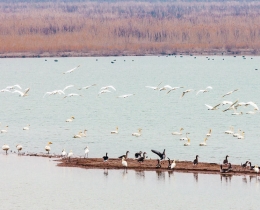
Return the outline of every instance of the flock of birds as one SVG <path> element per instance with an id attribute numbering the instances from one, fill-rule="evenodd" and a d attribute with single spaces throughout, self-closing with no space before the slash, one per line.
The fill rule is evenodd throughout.
<path id="1" fill-rule="evenodd" d="M 245 113 L 248 114 L 256 114 L 259 110 L 257 104 L 251 101 L 247 102 L 239 102 L 239 100 L 233 101 L 223 101 L 213 106 L 206 104 L 204 105 L 211 111 L 219 109 L 222 105 L 226 107 L 221 111 L 225 112 L 231 110 L 235 111 L 231 115 L 240 115 L 244 112 L 237 112 L 238 108 L 243 106 L 247 107 L 250 106 L 254 109 Z M 43 98 L 47 96 L 56 95 L 63 95 L 63 98 L 78 96 L 83 96 L 77 93 L 72 93 L 66 94 L 67 90 L 76 87 L 73 85 L 68 85 L 62 89 L 50 91 L 44 93 Z M 16 84 L 17 85 L 8 86 L 0 91 L 0 93 L 16 93 L 23 97 L 28 96 L 28 92 L 30 91 L 30 88 L 22 89 L 20 85 Z M 155 86 L 145 86 L 145 88 L 151 89 L 155 91 L 167 91 L 166 94 L 170 94 L 170 93 L 179 89 L 183 89 L 185 87 L 173 87 L 169 85 L 161 86 L 162 82 Z M 183 90 L 179 98 L 182 98 L 192 92 L 196 92 L 196 95 L 203 94 L 209 92 L 213 89 L 211 86 L 208 86 L 204 89 L 199 90 L 189 89 Z M 234 129 L 232 126 L 229 131 L 225 131 L 225 134 L 229 134 L 239 139 L 244 139 L 245 132 L 239 129 L 238 133 L 234 133 Z M 109 85 L 100 88 L 98 95 L 109 93 L 116 90 L 115 86 Z M 161 153 L 155 150 L 152 150 L 153 153 L 157 154 L 160 158 L 157 163 L 156 168 L 161 168 L 161 160 L 165 159 L 165 150 Z M 142 153 L 141 151 L 135 154 L 135 157 L 139 163 L 144 161 L 146 157 L 146 152 Z M 190 146 L 191 142 L 190 138 L 188 136 L 189 132 L 186 132 L 186 137 L 181 137 L 180 140 L 185 140 L 184 146 Z M 199 146 L 205 146 L 208 144 L 206 142 L 211 135 L 213 129 L 210 129 L 205 138 L 204 141 L 199 144 Z M 86 130 L 80 131 L 72 137 L 74 138 L 87 137 Z M 122 166 L 127 167 L 127 161 L 129 150 L 126 154 L 119 157 L 122 158 Z M 220 172 L 228 172 L 232 170 L 231 164 L 227 162 L 227 156 L 223 163 L 229 165 L 228 169 L 222 169 L 222 164 L 221 167 Z M 61 155 L 70 159 L 73 155 L 72 150 L 67 154 L 64 148 Z M 171 161 L 169 157 L 168 159 L 169 163 L 168 168 L 173 169 L 176 165 L 175 160 Z M 142 130 L 140 127 L 137 132 L 132 133 L 132 136 L 139 137 L 142 135 Z M 234 93 L 238 91 L 237 88 L 222 95 L 222 99 L 223 98 Z M 76 89 L 81 90 L 85 90 L 98 85 L 94 84 L 91 85 L 78 88 Z M 73 72 L 81 66 L 79 64 L 78 66 L 67 71 L 62 74 L 69 74 Z M 48 142 L 45 147 L 45 151 L 50 152 L 52 142 Z M 120 98 L 125 98 L 136 95 L 134 94 L 125 94 L 116 97 Z M 10 148 L 7 144 L 3 144 L 2 149 L 7 153 Z M 180 128 L 180 131 L 172 132 L 172 135 L 182 135 L 183 128 Z M 17 144 L 16 147 L 19 155 L 23 148 L 21 144 Z M 119 134 L 119 129 L 117 126 L 116 129 L 110 132 L 112 134 Z M 85 153 L 84 157 L 88 156 L 89 150 L 88 146 L 84 148 Z M 258 173 L 260 169 L 256 166 L 252 167 L 250 162 L 250 167 Z M 8 126 L 4 127 L 6 128 L 0 131 L 2 133 L 8 133 Z M 198 164 L 198 154 L 193 162 L 194 166 Z M 71 122 L 76 118 L 72 116 L 65 122 Z M 29 124 L 22 130 L 29 130 L 30 125 Z M 103 157 L 104 161 L 108 160 L 107 152 L 105 157 Z M 248 160 L 246 164 L 249 164 Z"/>

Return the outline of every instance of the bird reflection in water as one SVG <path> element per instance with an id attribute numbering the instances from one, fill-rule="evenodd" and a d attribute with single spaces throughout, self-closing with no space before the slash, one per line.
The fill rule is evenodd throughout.
<path id="1" fill-rule="evenodd" d="M 174 172 L 172 170 L 168 170 L 168 175 L 169 177 L 174 175 Z"/>
<path id="2" fill-rule="evenodd" d="M 194 180 L 197 182 L 198 182 L 198 173 L 193 173 Z"/>
<path id="3" fill-rule="evenodd" d="M 108 169 L 106 169 L 108 168 L 104 169 L 104 175 L 107 176 L 108 176 Z"/>
<path id="4" fill-rule="evenodd" d="M 245 183 L 247 183 L 247 178 L 244 174 L 244 177 L 242 177 L 242 181 Z"/>
<path id="5" fill-rule="evenodd" d="M 165 180 L 165 172 L 161 171 L 156 171 L 157 177 L 159 180 L 161 180 L 159 179 Z"/>
<path id="6" fill-rule="evenodd" d="M 125 176 L 126 178 L 126 176 L 128 172 L 127 173 L 127 169 L 128 168 L 124 169 L 122 174 L 124 178 Z"/>
<path id="7" fill-rule="evenodd" d="M 255 180 L 253 179 L 257 180 L 254 182 L 258 183 L 256 182 L 260 182 L 259 178 L 257 177 L 259 176 L 254 175 L 250 175 L 249 178 L 250 183 L 251 182 Z"/>
<path id="8" fill-rule="evenodd" d="M 135 173 L 138 179 L 139 178 L 145 178 L 145 172 L 142 170 L 136 170 Z"/>
<path id="9" fill-rule="evenodd" d="M 221 183 L 223 179 L 227 182 L 225 183 L 231 182 L 232 175 L 230 174 L 220 174 L 221 181 Z"/>

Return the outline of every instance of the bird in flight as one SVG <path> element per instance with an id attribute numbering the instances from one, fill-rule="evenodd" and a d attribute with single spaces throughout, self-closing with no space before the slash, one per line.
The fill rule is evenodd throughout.
<path id="1" fill-rule="evenodd" d="M 71 73 L 76 70 L 76 69 L 80 67 L 80 65 L 78 65 L 78 66 L 71 69 L 63 73 L 64 74 Z"/>

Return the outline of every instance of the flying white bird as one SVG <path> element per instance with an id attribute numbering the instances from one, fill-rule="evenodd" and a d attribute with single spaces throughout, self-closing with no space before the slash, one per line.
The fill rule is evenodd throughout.
<path id="1" fill-rule="evenodd" d="M 172 87 L 167 93 L 168 95 L 171 91 L 181 88 L 185 88 L 183 87 Z"/>
<path id="2" fill-rule="evenodd" d="M 207 104 L 204 105 L 208 107 L 208 110 L 217 110 L 217 107 L 221 105 L 219 104 L 218 104 L 213 107 Z"/>
<path id="3" fill-rule="evenodd" d="M 8 86 L 4 89 L 7 89 L 12 90 L 16 88 L 14 87 L 20 88 L 18 89 L 23 89 L 20 87 L 21 86 L 17 84 L 12 86 Z"/>
<path id="4" fill-rule="evenodd" d="M 71 73 L 75 70 L 81 66 L 79 64 L 78 66 L 71 69 L 63 73 L 64 74 Z"/>
<path id="5" fill-rule="evenodd" d="M 110 93 L 112 91 L 106 90 L 101 90 L 98 94 L 98 95 L 106 93 Z"/>
<path id="6" fill-rule="evenodd" d="M 100 89 L 100 91 L 104 90 L 108 90 L 109 88 L 114 90 L 115 91 L 116 91 L 115 87 L 110 85 L 111 86 L 105 86 Z"/>
<path id="7" fill-rule="evenodd" d="M 238 91 L 238 89 L 234 89 L 236 90 L 230 91 L 222 96 L 223 97 L 224 97 L 231 94 L 236 91 Z"/>
<path id="8" fill-rule="evenodd" d="M 244 105 L 246 106 L 250 105 L 254 107 L 254 110 L 259 110 L 258 106 L 253 102 L 251 101 L 249 102 L 248 102 Z"/>
<path id="9" fill-rule="evenodd" d="M 161 85 L 162 82 L 160 83 L 155 87 L 151 86 L 146 86 L 144 87 L 150 88 L 154 90 L 158 90 L 160 85 Z"/>
<path id="10" fill-rule="evenodd" d="M 118 96 L 118 98 L 127 98 L 127 97 L 135 95 L 136 94 L 128 94 L 124 95 Z"/>
<path id="11" fill-rule="evenodd" d="M 24 92 L 22 92 L 18 90 L 13 91 L 12 93 L 19 93 L 21 98 L 22 97 L 28 96 L 27 92 L 28 93 L 30 89 L 31 88 L 27 88 L 27 90 L 26 88 Z"/>
<path id="12" fill-rule="evenodd" d="M 197 96 L 199 93 L 203 93 L 208 92 L 210 91 L 208 90 L 213 88 L 211 86 L 207 86 L 209 87 L 205 87 L 207 88 L 203 90 L 199 90 L 196 94 Z"/>
<path id="13" fill-rule="evenodd" d="M 230 105 L 234 103 L 231 101 L 224 101 L 220 104 L 222 104 L 222 106 L 228 104 Z"/>
<path id="14" fill-rule="evenodd" d="M 184 97 L 185 94 L 190 92 L 194 90 L 193 89 L 189 89 L 185 91 L 184 91 L 181 96 L 181 98 Z"/>
<path id="15" fill-rule="evenodd" d="M 88 89 L 93 86 L 96 86 L 96 84 L 91 84 L 93 85 L 86 86 L 78 89 L 78 90 L 87 89 Z"/>
<path id="16" fill-rule="evenodd" d="M 0 92 L 11 92 L 11 91 L 7 89 L 4 89 L 0 90 Z"/>
<path id="17" fill-rule="evenodd" d="M 64 98 L 69 97 L 78 96 L 82 96 L 82 95 L 74 93 L 71 93 L 66 96 L 64 96 Z"/>
<path id="18" fill-rule="evenodd" d="M 65 92 L 65 90 L 67 90 L 69 88 L 74 87 L 74 85 L 69 85 L 67 86 L 61 91 Z"/>

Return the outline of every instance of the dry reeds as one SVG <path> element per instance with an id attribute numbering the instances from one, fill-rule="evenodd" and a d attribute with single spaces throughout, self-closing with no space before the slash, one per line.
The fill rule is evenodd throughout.
<path id="1" fill-rule="evenodd" d="M 260 48 L 260 3 L 256 2 L 246 3 L 247 2 L 218 3 L 214 2 L 210 3 L 160 2 L 155 3 L 141 2 L 122 2 L 115 3 L 98 2 L 36 3 L 18 3 L 14 4 L 6 3 L 0 3 L 0 53 L 25 52 L 32 52 L 36 53 L 49 52 L 68 52 L 72 51 L 81 52 L 98 52 L 101 54 L 110 54 L 128 52 L 135 54 L 156 53 L 165 53 L 181 51 L 196 51 L 201 52 L 214 50 L 237 51 L 248 49 L 256 51 Z"/>

